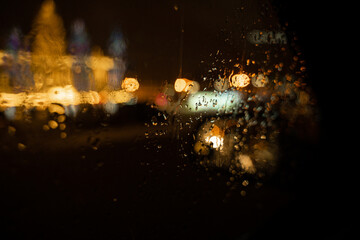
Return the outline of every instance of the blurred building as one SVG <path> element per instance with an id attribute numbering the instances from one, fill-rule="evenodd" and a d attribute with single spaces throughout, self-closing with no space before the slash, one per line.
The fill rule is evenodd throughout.
<path id="1" fill-rule="evenodd" d="M 61 17 L 56 14 L 55 9 L 55 4 L 53 0 L 45 0 L 41 7 L 39 13 L 34 22 L 32 30 L 23 40 L 16 30 L 9 38 L 9 43 L 6 48 L 0 52 L 0 92 L 11 92 L 32 91 L 43 92 L 54 86 L 61 86 L 72 85 L 79 91 L 100 91 L 104 89 L 120 89 L 125 70 L 125 64 L 118 64 L 123 61 L 118 55 L 112 57 L 104 56 L 101 50 L 94 51 L 90 53 L 90 49 L 83 22 L 77 20 L 74 24 L 72 40 L 67 44 L 65 38 L 65 32 Z M 65 50 L 69 48 L 69 53 Z"/>

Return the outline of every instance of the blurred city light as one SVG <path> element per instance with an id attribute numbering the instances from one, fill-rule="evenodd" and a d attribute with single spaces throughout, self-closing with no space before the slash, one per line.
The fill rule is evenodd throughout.
<path id="1" fill-rule="evenodd" d="M 249 85 L 250 83 L 250 79 L 248 75 L 244 74 L 236 74 L 231 76 L 231 83 L 233 87 L 238 88 L 243 88 Z"/>
<path id="2" fill-rule="evenodd" d="M 176 79 L 174 86 L 175 91 L 178 92 L 187 92 L 191 94 L 193 94 L 199 91 L 200 90 L 200 86 L 198 82 L 194 81 L 184 78 L 180 78 Z"/>
<path id="3" fill-rule="evenodd" d="M 175 80 L 174 88 L 176 92 L 181 92 L 185 91 L 186 87 L 191 81 L 187 79 L 183 78 L 179 78 Z"/>
<path id="4" fill-rule="evenodd" d="M 125 78 L 122 83 L 122 88 L 126 90 L 124 91 L 131 92 L 136 92 L 134 91 L 138 90 L 139 86 L 139 81 L 138 83 L 137 79 L 133 78 Z"/>
<path id="5" fill-rule="evenodd" d="M 222 146 L 223 144 L 223 138 L 219 136 L 210 136 L 206 138 L 205 141 L 210 144 L 210 146 L 214 148 L 218 148 Z"/>
<path id="6" fill-rule="evenodd" d="M 209 114 L 222 113 L 228 113 L 233 112 L 233 110 L 238 108 L 239 105 L 242 101 L 243 95 L 238 91 L 228 91 L 224 92 L 208 91 L 201 91 L 189 96 L 184 102 L 185 107 L 181 108 L 181 112 L 185 114 L 192 113 L 205 113 Z"/>
<path id="7" fill-rule="evenodd" d="M 134 104 L 136 100 L 134 93 L 141 86 L 136 78 L 127 78 L 123 79 L 126 68 L 126 64 L 123 57 L 126 45 L 120 32 L 114 32 L 111 36 L 109 46 L 109 52 L 111 56 L 104 56 L 102 49 L 95 49 L 90 53 L 90 43 L 83 20 L 76 20 L 72 26 L 71 39 L 66 44 L 65 31 L 61 17 L 55 12 L 55 4 L 53 0 L 46 0 L 42 5 L 38 14 L 34 21 L 33 28 L 27 37 L 31 43 L 29 50 L 22 47 L 21 31 L 14 29 L 9 38 L 7 48 L 0 52 L 0 108 L 18 107 L 23 106 L 28 109 L 34 107 L 40 107 L 44 109 L 55 103 L 65 106 L 84 104 L 106 104 L 108 100 L 113 104 Z M 66 53 L 67 47 L 70 54 Z"/>

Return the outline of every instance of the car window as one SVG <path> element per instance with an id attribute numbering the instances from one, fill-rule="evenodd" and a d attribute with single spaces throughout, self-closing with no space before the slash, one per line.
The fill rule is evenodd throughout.
<path id="1" fill-rule="evenodd" d="M 14 1 L 3 7 L 1 13 L 4 24 L 0 24 L 2 45 L 0 51 L 0 164 L 4 205 L 5 234 L 24 238 L 167 239 L 210 238 L 215 236 L 220 239 L 252 239 L 263 236 L 271 227 L 275 229 L 270 235 L 284 234 L 277 225 L 300 232 L 299 216 L 308 215 L 307 204 L 299 207 L 303 194 L 303 185 L 312 181 L 306 178 L 319 153 L 321 115 L 311 73 L 313 66 L 308 60 L 306 46 L 296 29 L 300 9 L 285 1 L 186 1 L 63 1 L 45 0 L 32 2 Z"/>

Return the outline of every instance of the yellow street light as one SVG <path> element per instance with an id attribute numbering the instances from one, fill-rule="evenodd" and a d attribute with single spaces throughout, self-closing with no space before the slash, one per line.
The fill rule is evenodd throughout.
<path id="1" fill-rule="evenodd" d="M 231 83 L 233 87 L 238 88 L 243 88 L 249 85 L 250 83 L 250 79 L 248 75 L 244 74 L 234 74 L 236 75 L 232 75 L 231 79 Z"/>
<path id="2" fill-rule="evenodd" d="M 188 92 L 192 94 L 197 92 L 198 90 L 199 92 L 200 87 L 199 83 L 195 81 L 190 80 L 185 78 L 179 78 L 177 79 L 176 80 L 174 86 L 175 91 L 178 92 Z"/>
<path id="3" fill-rule="evenodd" d="M 127 92 L 134 92 L 139 89 L 139 85 L 140 85 L 137 79 L 135 78 L 125 78 L 122 83 L 121 87 Z"/>

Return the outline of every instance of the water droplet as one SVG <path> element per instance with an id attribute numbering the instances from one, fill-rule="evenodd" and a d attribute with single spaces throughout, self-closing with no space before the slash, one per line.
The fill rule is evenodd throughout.
<path id="1" fill-rule="evenodd" d="M 26 145 L 25 145 L 22 143 L 18 143 L 18 147 L 17 145 L 19 151 L 22 151 L 26 149 Z"/>
<path id="2" fill-rule="evenodd" d="M 242 183 L 243 186 L 248 186 L 249 182 L 248 180 L 244 180 Z"/>
<path id="3" fill-rule="evenodd" d="M 8 129 L 8 133 L 10 136 L 14 136 L 16 132 L 16 128 L 11 126 L 9 126 Z"/>
<path id="4" fill-rule="evenodd" d="M 60 115 L 59 117 L 58 115 L 57 121 L 60 123 L 64 122 L 66 120 L 66 116 L 64 115 Z"/>
<path id="5" fill-rule="evenodd" d="M 52 120 L 51 119 L 48 123 L 49 127 L 53 129 L 56 129 L 58 127 L 58 123 L 56 121 Z"/>
<path id="6" fill-rule="evenodd" d="M 59 125 L 59 129 L 62 131 L 66 129 L 66 124 L 62 123 Z"/>
<path id="7" fill-rule="evenodd" d="M 44 131 L 48 131 L 50 129 L 48 125 L 46 124 L 45 125 L 44 124 L 42 128 Z"/>
<path id="8" fill-rule="evenodd" d="M 57 104 L 51 104 L 48 108 L 49 112 L 51 113 L 64 114 L 65 112 L 65 111 L 64 107 L 61 106 Z"/>
<path id="9" fill-rule="evenodd" d="M 147 131 L 143 134 L 145 134 L 145 138 L 149 138 L 149 133 Z"/>
<path id="10" fill-rule="evenodd" d="M 65 132 L 61 132 L 60 134 L 60 138 L 63 139 L 64 139 L 68 136 L 67 135 Z"/>
<path id="11" fill-rule="evenodd" d="M 157 120 L 156 116 L 153 116 L 151 119 L 152 125 L 156 126 L 158 123 L 157 124 Z"/>
<path id="12" fill-rule="evenodd" d="M 100 143 L 100 138 L 90 137 L 88 139 L 88 144 L 89 142 L 93 150 L 98 150 L 98 147 Z"/>

